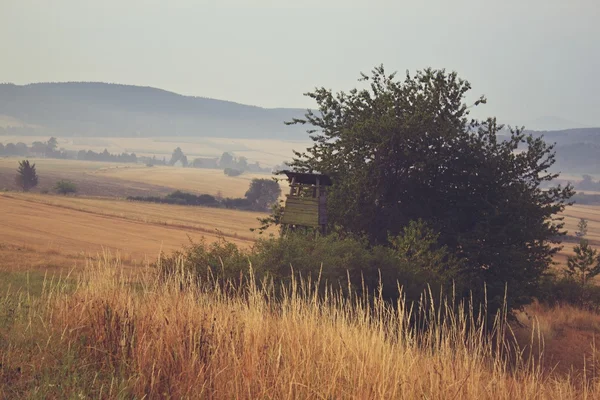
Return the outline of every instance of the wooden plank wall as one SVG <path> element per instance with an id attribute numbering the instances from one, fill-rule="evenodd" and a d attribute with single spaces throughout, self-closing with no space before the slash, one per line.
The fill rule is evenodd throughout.
<path id="1" fill-rule="evenodd" d="M 289 196 L 286 201 L 284 212 L 281 223 L 315 227 L 319 227 L 320 223 L 319 218 L 319 207 L 320 199 L 318 198 Z"/>

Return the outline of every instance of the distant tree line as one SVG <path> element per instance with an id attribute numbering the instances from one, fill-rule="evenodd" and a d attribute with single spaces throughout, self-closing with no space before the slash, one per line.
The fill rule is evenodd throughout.
<path id="1" fill-rule="evenodd" d="M 271 172 L 271 168 L 264 168 L 260 166 L 259 162 L 250 163 L 248 159 L 243 156 L 237 157 L 233 154 L 229 152 L 224 152 L 219 159 L 219 157 L 199 157 L 190 162 L 181 148 L 177 147 L 173 152 L 171 158 L 168 163 L 168 165 L 196 168 L 204 168 L 215 169 L 219 168 L 223 169 L 225 174 L 229 176 L 237 176 L 245 172 L 255 172 L 259 173 L 264 172 Z"/>
<path id="2" fill-rule="evenodd" d="M 81 149 L 77 154 L 77 160 L 96 161 L 112 162 L 129 163 L 135 163 L 139 162 L 135 153 L 110 154 L 106 148 L 103 152 L 99 153 L 90 150 L 86 151 Z"/>
<path id="3" fill-rule="evenodd" d="M 69 158 L 67 152 L 63 149 L 57 150 L 58 142 L 56 138 L 52 137 L 46 142 L 34 141 L 31 146 L 27 146 L 26 144 L 21 142 L 16 143 L 8 143 L 5 145 L 0 142 L 0 156 L 36 156 L 52 158 L 62 158 L 64 159 Z"/>
<path id="4" fill-rule="evenodd" d="M 575 185 L 576 189 L 580 190 L 593 191 L 600 191 L 600 180 L 596 182 L 595 183 L 593 179 L 591 176 L 586 174 L 587 175 L 582 175 L 582 180 Z"/>
<path id="5" fill-rule="evenodd" d="M 126 199 L 133 201 L 140 201 L 169 204 L 212 207 L 253 211 L 267 211 L 276 203 L 281 194 L 281 189 L 278 183 L 271 179 L 253 179 L 250 184 L 248 190 L 242 198 L 224 198 L 207 194 L 196 195 L 178 190 L 163 197 L 155 196 L 131 196 Z"/>
<path id="6" fill-rule="evenodd" d="M 72 159 L 92 161 L 116 162 L 127 163 L 137 163 L 138 159 L 135 153 L 110 154 L 105 148 L 103 152 L 97 153 L 91 150 L 69 151 L 62 149 L 58 149 L 58 142 L 55 137 L 51 137 L 47 142 L 42 142 L 38 141 L 34 142 L 29 146 L 22 142 L 5 144 L 0 143 L 0 156 L 33 156 L 60 159 Z"/>
<path id="7" fill-rule="evenodd" d="M 143 163 L 149 166 L 160 165 L 166 165 L 197 168 L 223 169 L 228 176 L 236 176 L 246 172 L 258 173 L 271 172 L 271 168 L 261 167 L 258 162 L 250 163 L 246 157 L 241 156 L 237 157 L 229 152 L 225 152 L 219 157 L 199 157 L 190 162 L 181 148 L 177 147 L 173 152 L 169 161 L 164 156 L 161 160 L 154 156 L 138 156 L 134 153 L 110 154 L 106 148 L 101 152 L 95 152 L 91 150 L 70 151 L 63 149 L 58 149 L 58 140 L 52 136 L 47 142 L 36 141 L 29 146 L 22 142 L 14 143 L 0 144 L 0 156 L 44 157 L 49 158 L 110 162 L 129 163 Z"/>

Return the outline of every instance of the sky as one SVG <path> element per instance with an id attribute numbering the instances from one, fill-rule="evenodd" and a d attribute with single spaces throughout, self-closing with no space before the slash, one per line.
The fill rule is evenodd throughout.
<path id="1" fill-rule="evenodd" d="M 560 117 L 583 126 L 600 126 L 600 1 L 596 0 L 395 0 L 344 0 L 244 0 L 0 0 L 0 82 L 23 84 L 36 82 L 97 81 L 157 87 L 182 94 L 214 98 L 267 107 L 315 107 L 314 102 L 303 94 L 321 86 L 337 91 L 358 87 L 360 72 L 368 72 L 382 63 L 389 72 L 406 73 L 429 67 L 454 71 L 473 85 L 467 101 L 486 95 L 488 103 L 473 110 L 475 117 L 497 116 L 500 122 L 522 126 L 544 116 Z"/>

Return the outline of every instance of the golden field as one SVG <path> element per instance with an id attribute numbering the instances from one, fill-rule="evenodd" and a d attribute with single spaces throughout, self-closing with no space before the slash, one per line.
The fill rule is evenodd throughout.
<path id="1" fill-rule="evenodd" d="M 239 176 L 233 177 L 226 176 L 222 170 L 216 169 L 179 168 L 167 166 L 156 166 L 151 168 L 143 166 L 130 166 L 132 167 L 105 168 L 94 171 L 96 175 L 130 182 L 143 183 L 172 188 L 174 190 L 181 190 L 195 193 L 216 195 L 220 193 L 225 197 L 243 197 L 249 186 L 252 179 L 257 178 L 270 179 L 271 174 L 255 174 L 245 173 Z"/>
<path id="2" fill-rule="evenodd" d="M 75 260 L 79 261 L 107 250 L 117 254 L 130 265 L 141 265 L 146 260 L 154 261 L 161 250 L 169 253 L 179 249 L 191 239 L 197 242 L 203 238 L 210 242 L 222 237 L 243 247 L 251 246 L 256 237 L 249 229 L 258 226 L 257 217 L 264 216 L 259 213 L 200 207 L 192 207 L 113 200 L 15 193 L 0 193 L 1 226 L 0 233 L 0 269 L 23 270 L 52 267 L 72 268 Z"/>
<path id="3" fill-rule="evenodd" d="M 253 178 L 270 178 L 272 174 L 244 174 L 234 177 L 225 176 L 223 170 L 215 169 L 180 168 L 168 166 L 159 166 L 149 167 L 138 164 L 122 164 L 118 163 L 29 158 L 30 162 L 35 163 L 40 180 L 38 191 L 43 188 L 50 189 L 55 182 L 60 179 L 68 179 L 73 181 L 81 188 L 80 193 L 98 196 L 106 196 L 123 197 L 129 195 L 149 195 L 164 194 L 176 190 L 182 190 L 199 194 L 221 195 L 225 197 L 243 197 Z M 19 158 L 0 158 L 0 190 L 4 181 L 7 187 L 14 189 L 14 174 L 18 166 Z M 98 191 L 94 190 L 101 185 L 106 186 L 106 190 Z M 282 182 L 282 189 L 288 187 Z M 143 193 L 130 193 L 136 190 Z"/>

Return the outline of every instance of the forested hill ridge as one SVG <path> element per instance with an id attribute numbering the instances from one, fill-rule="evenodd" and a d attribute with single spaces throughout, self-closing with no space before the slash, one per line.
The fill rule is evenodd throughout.
<path id="1" fill-rule="evenodd" d="M 305 127 L 300 125 L 286 126 L 283 122 L 303 117 L 306 109 L 278 108 L 269 109 L 209 98 L 186 96 L 156 88 L 116 84 L 88 82 L 68 82 L 64 83 L 37 83 L 25 85 L 0 84 L 0 134 L 23 135 L 133 137 L 178 136 L 243 138 L 269 138 L 287 140 L 308 140 Z M 577 128 L 557 131 L 531 131 L 544 135 L 547 141 L 565 145 L 588 143 L 600 145 L 600 128 Z"/>
<path id="2" fill-rule="evenodd" d="M 283 123 L 303 116 L 307 110 L 283 108 L 268 109 L 208 98 L 185 96 L 155 88 L 115 84 L 70 82 L 66 83 L 38 83 L 26 85 L 0 84 L 0 134 L 86 136 L 137 137 L 170 136 L 223 137 L 234 138 L 274 138 L 286 140 L 306 139 L 306 130 L 298 126 L 287 126 Z"/>

